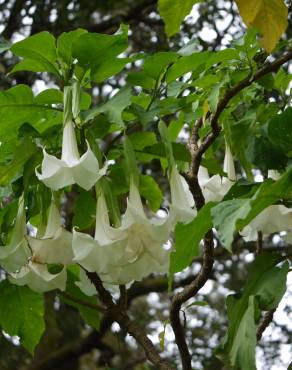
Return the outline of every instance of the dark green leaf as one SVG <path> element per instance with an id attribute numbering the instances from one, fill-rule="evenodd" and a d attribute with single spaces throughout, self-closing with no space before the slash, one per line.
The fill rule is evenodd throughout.
<path id="1" fill-rule="evenodd" d="M 95 218 L 96 206 L 96 202 L 92 196 L 90 192 L 82 191 L 81 191 L 74 206 L 74 210 L 73 225 L 81 229 L 82 230 L 86 229 L 90 227 L 94 224 Z"/>
<path id="2" fill-rule="evenodd" d="M 36 146 L 32 139 L 28 137 L 24 137 L 19 143 L 15 149 L 13 158 L 11 162 L 7 164 L 0 165 L 0 185 L 3 186 L 8 185 L 22 168 L 26 162 L 37 150 Z"/>
<path id="3" fill-rule="evenodd" d="M 10 284 L 6 279 L 0 283 L 0 325 L 5 332 L 12 336 L 16 335 L 20 337 L 21 344 L 32 354 L 42 335 L 45 329 L 44 314 L 44 307 L 43 296 L 30 290 L 30 289 L 24 286 L 18 286 Z"/>
<path id="4" fill-rule="evenodd" d="M 76 30 L 68 32 L 63 32 L 59 37 L 57 41 L 57 52 L 59 57 L 69 66 L 71 65 L 73 59 L 72 56 L 72 44 L 82 35 L 86 33 L 87 33 L 87 31 L 83 29 L 76 29 Z"/>
<path id="5" fill-rule="evenodd" d="M 287 155 L 292 156 L 292 124 L 291 126 L 292 118 L 292 108 L 288 108 L 282 113 L 277 115 L 271 119 L 268 125 L 268 135 L 271 142 L 275 145 L 282 149 Z"/>

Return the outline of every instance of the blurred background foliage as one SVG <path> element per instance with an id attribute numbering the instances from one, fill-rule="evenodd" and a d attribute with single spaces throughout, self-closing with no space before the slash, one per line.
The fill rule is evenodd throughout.
<path id="1" fill-rule="evenodd" d="M 46 30 L 57 36 L 63 32 L 83 27 L 91 32 L 114 33 L 121 23 L 130 24 L 129 53 L 140 52 L 150 54 L 160 51 L 177 50 L 187 43 L 190 39 L 194 39 L 198 50 L 219 50 L 228 46 L 231 41 L 243 34 L 244 28 L 233 1 L 210 0 L 196 5 L 195 10 L 182 26 L 181 32 L 168 40 L 165 34 L 163 23 L 157 11 L 157 0 L 0 0 L 0 23 L 1 37 L 7 41 L 14 42 L 30 35 Z M 143 351 L 123 332 L 105 315 L 101 321 L 100 332 L 94 331 L 86 326 L 75 309 L 64 304 L 51 293 L 46 293 L 46 331 L 37 349 L 34 361 L 18 344 L 17 338 L 10 338 L 0 332 L 0 370 L 24 369 L 29 370 L 83 370 L 108 369 L 125 370 L 154 369 L 146 364 Z M 222 248 L 216 249 L 216 263 L 212 278 L 195 299 L 206 302 L 206 305 L 184 308 L 188 322 L 188 340 L 198 369 L 221 369 L 223 365 L 211 354 L 226 330 L 225 311 L 225 296 L 227 292 L 239 290 L 246 277 L 246 264 L 251 261 L 251 253 L 255 247 L 252 243 L 241 243 L 240 240 L 234 242 L 236 252 L 232 257 Z M 134 283 L 129 292 L 130 312 L 152 337 L 156 343 L 165 324 L 165 354 L 174 363 L 177 356 L 177 350 L 171 330 L 166 321 L 168 316 L 167 308 L 169 300 L 166 278 L 149 278 L 141 283 Z M 279 361 L 290 362 L 283 354 L 283 347 L 292 342 L 292 329 L 280 320 L 274 320 L 260 344 L 257 356 L 262 369 L 285 369 Z M 4 90 L 18 83 L 25 83 L 33 87 L 37 91 L 42 84 L 54 86 L 55 81 L 46 73 L 26 73 L 8 74 L 17 59 L 9 52 L 0 55 L 0 89 Z M 110 93 L 124 84 L 124 78 L 117 76 L 95 86 L 92 92 L 96 103 L 105 100 Z M 181 285 L 187 284 L 198 271 L 200 258 L 187 272 L 177 275 Z M 280 307 L 288 317 L 292 315 L 292 307 L 286 303 L 291 295 L 286 296 L 285 305 Z M 291 15 L 289 13 L 289 24 L 285 37 L 290 38 L 292 34 Z M 275 248 L 272 237 L 268 242 L 269 248 Z M 66 210 L 70 213 L 70 203 Z"/>

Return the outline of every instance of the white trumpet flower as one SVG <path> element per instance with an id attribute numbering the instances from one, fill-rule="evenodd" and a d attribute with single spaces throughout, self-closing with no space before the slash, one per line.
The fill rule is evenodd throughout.
<path id="1" fill-rule="evenodd" d="M 27 241 L 31 251 L 31 255 L 23 266 L 16 272 L 11 274 L 10 278 L 11 282 L 17 285 L 27 285 L 33 290 L 39 292 L 49 291 L 57 288 L 61 290 L 65 289 L 67 275 L 66 270 L 66 266 L 72 263 L 73 256 L 72 245 L 72 234 L 61 227 L 60 213 L 54 202 L 52 201 L 50 209 L 47 226 L 43 236 L 38 235 L 37 237 L 26 236 Z M 56 274 L 49 273 L 47 264 L 60 264 L 64 266 L 60 272 Z"/>
<path id="2" fill-rule="evenodd" d="M 264 237 L 265 237 L 273 233 L 284 231 L 288 231 L 292 230 L 292 209 L 286 207 L 282 205 L 271 205 L 265 209 L 259 214 L 246 226 L 239 232 L 243 237 L 245 241 L 256 241 L 258 238 L 258 232 L 261 231 Z M 278 180 L 280 178 L 280 174 L 274 170 L 268 170 L 268 177 L 274 180 Z"/>
<path id="3" fill-rule="evenodd" d="M 8 272 L 14 272 L 20 269 L 27 261 L 27 260 L 30 255 L 30 250 L 28 246 L 27 240 L 25 239 L 26 231 L 26 222 L 24 206 L 24 201 L 23 196 L 19 198 L 18 210 L 13 231 L 11 237 L 10 241 L 8 245 L 0 248 L 0 265 Z"/>
<path id="4" fill-rule="evenodd" d="M 216 175 L 209 177 L 208 171 L 204 166 L 200 166 L 198 174 L 198 179 L 200 187 L 201 185 L 202 190 L 206 203 L 212 201 L 221 201 L 225 195 L 229 190 L 232 186 L 236 180 L 236 175 L 233 158 L 230 150 L 228 146 L 226 146 L 225 156 L 224 161 L 223 169 L 227 176 L 222 178 L 220 175 Z"/>
<path id="5" fill-rule="evenodd" d="M 43 182 L 47 186 L 53 190 L 57 190 L 76 183 L 81 187 L 88 191 L 96 183 L 101 176 L 105 175 L 107 169 L 107 165 L 100 169 L 97 159 L 91 150 L 88 141 L 87 144 L 87 151 L 80 157 L 77 145 L 77 142 L 72 120 L 64 124 L 63 134 L 62 151 L 61 160 L 49 154 L 43 149 L 44 158 L 41 167 L 41 174 L 36 170 L 36 174 L 39 180 Z"/>
<path id="6" fill-rule="evenodd" d="M 181 222 L 186 223 L 191 221 L 196 215 L 196 210 L 194 207 L 195 205 L 193 196 L 186 181 L 184 177 L 180 175 L 176 167 L 174 165 L 171 170 L 170 177 L 170 188 L 171 196 L 170 215 L 172 216 L 174 223 Z"/>
<path id="7" fill-rule="evenodd" d="M 91 272 L 97 272 L 105 282 L 113 284 L 125 284 L 135 280 L 140 280 L 144 277 L 152 273 L 166 273 L 168 269 L 169 259 L 169 251 L 164 249 L 163 244 L 166 243 L 169 237 L 171 225 L 167 216 L 166 219 L 148 218 L 145 214 L 138 189 L 135 184 L 131 181 L 129 196 L 126 211 L 122 219 L 121 226 L 117 228 L 111 227 L 109 222 L 107 206 L 103 195 L 99 196 L 97 204 L 96 223 L 96 229 L 94 238 L 86 234 L 74 231 L 73 236 L 73 249 L 76 261 L 87 270 Z"/>
<path id="8" fill-rule="evenodd" d="M 248 225 L 244 227 L 240 233 L 243 237 L 245 241 L 256 241 L 258 237 L 258 232 L 261 231 L 264 237 L 276 232 L 292 230 L 292 210 L 282 205 L 272 205 L 263 210 L 260 214 L 255 217 Z"/>

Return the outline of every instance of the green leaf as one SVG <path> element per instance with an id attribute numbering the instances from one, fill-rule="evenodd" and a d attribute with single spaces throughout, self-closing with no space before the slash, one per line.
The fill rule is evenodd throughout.
<path id="1" fill-rule="evenodd" d="M 284 112 L 273 117 L 268 124 L 268 136 L 271 142 L 275 145 L 281 148 L 283 151 L 291 156 L 292 152 L 292 127 L 291 123 L 292 119 L 292 108 L 290 107 L 284 111 Z"/>
<path id="2" fill-rule="evenodd" d="M 156 81 L 162 74 L 162 73 L 166 71 L 167 67 L 173 63 L 178 57 L 177 53 L 171 52 L 159 52 L 147 58 L 146 59 L 143 68 L 146 73 L 152 78 Z"/>
<path id="3" fill-rule="evenodd" d="M 12 73 L 18 71 L 26 70 L 36 72 L 50 72 L 59 75 L 58 66 L 56 63 L 57 54 L 55 44 L 55 39 L 53 35 L 45 31 L 29 37 L 23 40 L 16 43 L 11 47 L 11 51 L 18 56 L 24 58 L 21 62 L 16 65 L 11 72 Z"/>
<path id="4" fill-rule="evenodd" d="M 82 35 L 76 39 L 73 43 L 72 47 L 72 51 L 73 57 L 78 59 L 79 64 L 83 67 L 88 68 L 92 68 L 97 66 L 104 62 L 112 63 L 116 56 L 122 53 L 127 48 L 128 44 L 128 27 L 122 24 L 121 27 L 116 34 L 112 35 L 93 33 L 87 33 Z"/>
<path id="5" fill-rule="evenodd" d="M 157 159 L 166 158 L 165 150 L 165 146 L 161 143 L 158 143 L 154 145 L 149 147 L 145 147 L 142 151 L 135 150 L 138 157 L 145 160 L 143 161 L 150 161 L 155 158 Z M 190 162 L 191 157 L 189 152 L 186 148 L 186 146 L 180 143 L 172 143 L 172 149 L 174 157 L 177 160 L 185 162 Z"/>
<path id="6" fill-rule="evenodd" d="M 73 225 L 77 227 L 82 230 L 86 229 L 90 227 L 94 224 L 95 219 L 96 207 L 96 203 L 92 196 L 93 195 L 89 192 L 84 191 L 80 190 L 80 193 L 75 203 L 74 208 Z"/>
<path id="7" fill-rule="evenodd" d="M 12 44 L 8 41 L 4 39 L 0 38 L 0 53 L 4 52 L 10 49 L 11 45 Z"/>
<path id="8" fill-rule="evenodd" d="M 0 137 L 5 139 L 5 141 L 12 137 L 16 137 L 18 128 L 24 123 L 28 122 L 29 123 L 40 132 L 51 125 L 52 120 L 54 124 L 62 122 L 62 112 L 55 108 L 50 106 L 36 103 L 34 97 L 31 89 L 26 85 L 21 84 L 0 93 Z"/>
<path id="9" fill-rule="evenodd" d="M 264 48 L 270 53 L 272 52 L 279 39 L 286 29 L 287 27 L 288 10 L 285 4 L 284 0 L 259 0 L 255 2 L 252 0 L 236 0 L 239 10 L 239 12 L 245 23 L 249 28 L 253 27 L 259 30 L 262 36 L 261 43 Z"/>
<path id="10" fill-rule="evenodd" d="M 178 223 L 175 228 L 175 248 L 170 257 L 170 274 L 173 275 L 173 274 L 181 271 L 190 265 L 194 257 L 199 255 L 199 244 L 205 235 L 212 227 L 211 210 L 215 203 L 209 202 L 200 210 L 195 218 L 189 224 Z"/>
<path id="11" fill-rule="evenodd" d="M 20 337 L 21 344 L 32 354 L 42 335 L 45 329 L 44 314 L 44 307 L 43 296 L 30 290 L 30 289 L 24 286 L 18 286 L 10 284 L 7 279 L 0 283 L 0 325 L 5 332 L 12 336 L 16 335 Z"/>
<path id="12" fill-rule="evenodd" d="M 128 136 L 133 146 L 134 150 L 140 150 L 148 146 L 151 146 L 156 144 L 157 142 L 157 140 L 154 132 L 144 131 L 145 132 L 140 132 L 134 133 Z"/>
<path id="13" fill-rule="evenodd" d="M 262 211 L 269 206 L 280 200 L 291 196 L 292 186 L 292 168 L 290 168 L 279 180 L 273 183 L 271 180 L 264 181 L 252 198 L 228 200 L 224 201 L 212 208 L 211 212 L 214 225 L 218 232 L 219 237 L 225 248 L 231 251 L 231 246 L 233 239 L 234 232 L 241 230 L 245 226 Z"/>
<path id="14" fill-rule="evenodd" d="M 180 31 L 180 26 L 185 17 L 190 13 L 194 4 L 195 4 L 203 0 L 175 0 L 177 1 L 169 0 L 159 0 L 158 5 L 160 14 L 163 19 L 165 24 L 165 28 L 166 32 L 169 37 Z"/>
<path id="15" fill-rule="evenodd" d="M 86 122 L 93 119 L 101 113 L 104 113 L 108 118 L 110 122 L 118 124 L 120 127 L 124 127 L 124 123 L 122 118 L 122 114 L 123 110 L 131 104 L 131 87 L 124 87 L 106 103 L 98 107 L 83 112 L 83 117 Z"/>
<path id="16" fill-rule="evenodd" d="M 261 170 L 266 171 L 269 169 L 275 169 L 280 170 L 286 167 L 287 162 L 287 158 L 281 148 L 273 144 L 266 136 L 262 136 L 258 137 L 253 136 L 250 140 L 247 148 L 245 153 L 248 161 L 256 166 Z"/>
<path id="17" fill-rule="evenodd" d="M 37 150 L 36 146 L 32 139 L 28 137 L 24 137 L 19 143 L 15 149 L 13 159 L 8 164 L 0 165 L 0 186 L 9 185 L 10 182 L 17 174 L 22 168 L 23 166 L 29 159 Z"/>
<path id="18" fill-rule="evenodd" d="M 64 32 L 58 37 L 57 42 L 57 51 L 58 57 L 62 59 L 67 65 L 68 66 L 70 66 L 73 60 L 72 53 L 72 46 L 75 41 L 82 35 L 86 33 L 87 33 L 87 31 L 83 29 L 76 29 L 76 30 L 68 32 Z"/>
<path id="19" fill-rule="evenodd" d="M 255 362 L 256 331 L 255 318 L 258 317 L 258 308 L 265 310 L 269 310 L 277 307 L 286 289 L 286 282 L 289 265 L 286 261 L 280 268 L 275 266 L 283 259 L 280 255 L 275 253 L 265 252 L 258 256 L 252 265 L 243 291 L 241 295 L 229 295 L 227 298 L 227 309 L 229 324 L 227 335 L 218 350 L 219 355 L 224 356 L 226 364 L 233 366 L 237 366 L 241 369 L 256 369 Z"/>
<path id="20" fill-rule="evenodd" d="M 155 212 L 159 209 L 163 199 L 163 194 L 159 186 L 152 176 L 144 175 L 140 175 L 139 186 L 139 191 L 142 196 L 146 199 L 149 206 L 152 211 Z"/>
<path id="21" fill-rule="evenodd" d="M 166 74 L 166 82 L 169 83 L 173 81 L 187 73 L 195 70 L 199 67 L 205 65 L 209 58 L 213 55 L 212 53 L 208 51 L 203 51 L 205 52 L 195 53 L 187 56 L 183 56 L 173 63 L 173 64 L 168 70 Z"/>
<path id="22" fill-rule="evenodd" d="M 33 103 L 43 105 L 47 104 L 51 105 L 52 104 L 62 104 L 63 102 L 63 93 L 59 89 L 53 89 L 55 88 L 50 89 L 47 89 L 43 91 L 36 96 Z"/>

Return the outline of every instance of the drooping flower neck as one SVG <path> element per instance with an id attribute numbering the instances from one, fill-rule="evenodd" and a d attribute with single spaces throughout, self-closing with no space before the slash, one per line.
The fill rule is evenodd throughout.
<path id="1" fill-rule="evenodd" d="M 228 179 L 232 181 L 236 181 L 236 174 L 235 170 L 233 157 L 228 145 L 226 145 L 224 161 L 223 169 L 226 174 L 227 172 L 227 175 Z"/>
<path id="2" fill-rule="evenodd" d="M 187 209 L 194 206 L 194 200 L 192 195 L 189 189 L 189 187 L 185 179 L 179 173 L 176 167 L 177 166 L 173 166 L 171 170 L 170 177 L 170 182 L 171 200 L 173 205 L 178 207 Z"/>
<path id="3" fill-rule="evenodd" d="M 15 224 L 12 233 L 10 243 L 12 245 L 16 245 L 20 243 L 26 233 L 26 220 L 24 204 L 24 199 L 22 195 L 19 199 L 18 210 L 16 217 Z"/>
<path id="4" fill-rule="evenodd" d="M 76 136 L 72 121 L 68 121 L 64 126 L 63 131 L 62 152 L 61 160 L 65 162 L 69 165 L 73 165 L 77 162 L 78 162 L 80 158 L 77 143 Z"/>
<path id="5" fill-rule="evenodd" d="M 61 225 L 61 218 L 59 210 L 56 205 L 54 201 L 52 201 L 49 211 L 48 220 L 44 236 L 44 238 L 53 238 L 60 227 Z"/>

